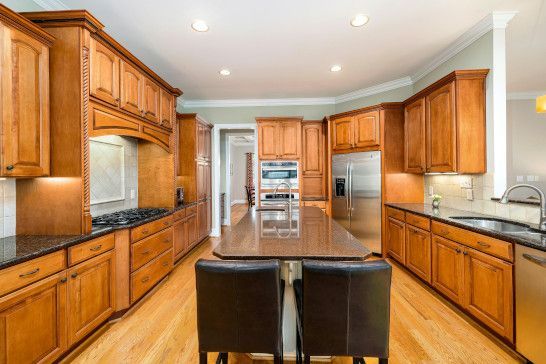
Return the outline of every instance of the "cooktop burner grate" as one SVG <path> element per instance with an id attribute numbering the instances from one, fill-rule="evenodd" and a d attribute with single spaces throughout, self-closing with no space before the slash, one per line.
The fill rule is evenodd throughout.
<path id="1" fill-rule="evenodd" d="M 157 215 L 167 212 L 168 210 L 164 208 L 134 208 L 106 214 L 95 217 L 92 218 L 92 225 L 125 225 Z"/>

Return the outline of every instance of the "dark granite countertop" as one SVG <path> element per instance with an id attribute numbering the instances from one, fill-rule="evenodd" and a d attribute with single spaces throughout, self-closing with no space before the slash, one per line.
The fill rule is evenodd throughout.
<path id="1" fill-rule="evenodd" d="M 340 225 L 316 207 L 300 207 L 293 210 L 291 219 L 288 218 L 289 214 L 285 212 L 275 211 L 258 211 L 254 208 L 248 212 L 238 223 L 225 233 L 221 241 L 212 253 L 222 259 L 270 259 L 293 260 L 311 259 L 330 260 L 364 260 L 371 255 L 371 251 L 365 247 L 352 235 Z"/>
<path id="2" fill-rule="evenodd" d="M 427 217 L 437 221 L 443 222 L 488 236 L 537 249 L 542 251 L 546 251 L 546 233 L 541 235 L 530 233 L 519 233 L 501 232 L 467 224 L 451 217 L 479 217 L 489 219 L 497 219 L 511 221 L 510 220 L 488 215 L 468 211 L 442 207 L 435 209 L 430 205 L 426 204 L 406 203 L 386 203 L 386 205 Z M 514 223 L 528 226 L 538 231 L 538 224 L 522 224 L 521 222 L 513 221 Z"/>
<path id="3" fill-rule="evenodd" d="M 6 268 L 56 251 L 108 234 L 117 230 L 133 228 L 144 224 L 170 215 L 179 210 L 197 204 L 193 202 L 170 209 L 163 213 L 137 221 L 127 225 L 105 226 L 93 226 L 91 234 L 81 235 L 17 235 L 9 237 L 0 238 L 0 269 Z"/>

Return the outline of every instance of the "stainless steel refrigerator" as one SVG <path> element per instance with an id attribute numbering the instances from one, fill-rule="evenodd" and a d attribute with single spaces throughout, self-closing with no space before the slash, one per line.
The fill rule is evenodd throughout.
<path id="1" fill-rule="evenodd" d="M 368 248 L 374 253 L 381 254 L 381 152 L 367 152 L 333 155 L 332 160 L 332 214 L 334 219 L 348 230 Z"/>

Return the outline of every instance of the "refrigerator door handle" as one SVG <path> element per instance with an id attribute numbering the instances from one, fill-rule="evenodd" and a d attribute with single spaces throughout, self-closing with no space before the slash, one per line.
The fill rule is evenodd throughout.
<path id="1" fill-rule="evenodd" d="M 349 187 L 348 191 L 349 201 L 349 207 L 350 215 L 353 209 L 353 164 L 351 160 L 348 164 L 349 176 Z"/>
<path id="2" fill-rule="evenodd" d="M 346 192 L 345 190 L 346 204 L 346 209 L 347 215 L 349 215 L 350 209 L 350 202 L 349 198 L 350 188 L 350 184 L 349 180 L 350 176 L 350 162 L 347 162 L 346 171 L 346 182 L 345 186 Z"/>

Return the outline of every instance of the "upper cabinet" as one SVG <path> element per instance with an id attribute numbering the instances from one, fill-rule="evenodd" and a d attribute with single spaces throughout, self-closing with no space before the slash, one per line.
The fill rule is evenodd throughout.
<path id="1" fill-rule="evenodd" d="M 307 198 L 325 198 L 326 194 L 326 179 L 325 166 L 326 162 L 325 145 L 325 129 L 323 120 L 316 121 L 302 121 L 302 161 L 301 168 L 302 172 L 300 197 Z"/>
<path id="2" fill-rule="evenodd" d="M 162 89 L 160 89 L 160 124 L 168 128 L 172 128 L 174 124 L 174 117 L 175 113 L 174 111 L 176 106 L 175 103 L 175 97 L 169 93 Z"/>
<path id="3" fill-rule="evenodd" d="M 258 153 L 260 159 L 285 159 L 289 160 L 300 159 L 301 155 L 301 122 L 302 118 L 289 118 L 274 117 L 270 118 L 257 118 L 258 128 Z"/>
<path id="4" fill-rule="evenodd" d="M 118 56 L 111 50 L 95 39 L 90 39 L 90 94 L 99 99 L 115 106 L 119 106 L 119 73 L 120 61 Z"/>
<path id="5" fill-rule="evenodd" d="M 49 50 L 54 38 L 23 17 L 0 5 L 0 34 L 2 34 L 2 46 L 0 50 L 1 63 L 0 67 L 1 89 L 2 98 L 0 102 L 2 122 L 1 126 L 3 131 L 0 137 L 2 146 L 0 168 L 0 176 L 19 177 L 48 176 L 50 172 L 49 101 Z"/>
<path id="6" fill-rule="evenodd" d="M 160 103 L 160 95 L 159 86 L 154 82 L 147 78 L 145 78 L 143 84 L 143 116 L 150 121 L 154 123 L 159 123 Z"/>
<path id="7" fill-rule="evenodd" d="M 331 117 L 332 150 L 337 153 L 361 151 L 378 149 L 380 145 L 380 112 L 373 109 L 371 110 L 359 110 L 348 113 L 339 114 Z"/>
<path id="8" fill-rule="evenodd" d="M 412 173 L 436 172 L 475 173 L 486 173 L 485 96 L 485 79 L 489 70 L 466 70 L 453 72 L 407 100 L 405 108 L 405 171 Z"/>
<path id="9" fill-rule="evenodd" d="M 142 101 L 143 79 L 141 74 L 135 67 L 131 66 L 128 62 L 122 61 L 120 66 L 121 80 L 121 101 L 120 105 L 122 109 L 139 116 L 143 116 L 144 112 L 142 105 Z"/>

